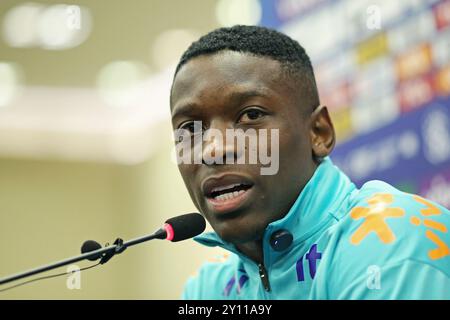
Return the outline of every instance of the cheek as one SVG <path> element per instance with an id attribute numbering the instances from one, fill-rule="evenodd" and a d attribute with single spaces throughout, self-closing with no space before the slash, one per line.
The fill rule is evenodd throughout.
<path id="1" fill-rule="evenodd" d="M 186 187 L 191 197 L 195 204 L 195 181 L 194 183 L 195 177 L 195 170 L 194 166 L 188 165 L 183 165 L 183 164 L 178 166 L 179 171 L 182 177 Z"/>
<path id="2" fill-rule="evenodd" d="M 310 143 L 309 136 L 307 132 L 301 128 L 296 128 L 296 129 L 286 132 L 282 135 L 280 133 L 280 162 L 293 161 L 301 161 L 305 159 L 311 155 L 311 148 Z"/>
<path id="3" fill-rule="evenodd" d="M 311 164 L 313 160 L 309 136 L 302 128 L 297 127 L 295 130 L 285 131 L 284 134 L 280 134 L 279 161 L 279 173 L 277 179 L 278 184 L 289 186 L 289 191 L 285 190 L 285 194 L 291 194 L 291 196 L 298 191 L 307 180 L 310 173 Z"/>
<path id="4" fill-rule="evenodd" d="M 302 115 L 299 115 L 297 110 L 290 110 L 293 108 L 287 108 L 278 118 L 274 124 L 274 128 L 279 128 L 279 139 L 280 161 L 284 160 L 280 158 L 283 153 L 287 157 L 294 154 L 298 155 L 303 154 L 310 148 L 310 138 L 309 127 L 307 119 L 304 119 Z M 306 153 L 310 155 L 310 152 Z"/>

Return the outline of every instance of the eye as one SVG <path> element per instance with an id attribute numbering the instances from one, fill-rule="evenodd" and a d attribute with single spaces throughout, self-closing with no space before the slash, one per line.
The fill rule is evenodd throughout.
<path id="1" fill-rule="evenodd" d="M 252 108 L 246 110 L 241 114 L 239 119 L 238 122 L 245 122 L 254 121 L 259 119 L 265 116 L 266 114 L 265 112 L 257 108 Z"/>
<path id="2" fill-rule="evenodd" d="M 174 133 L 175 137 L 175 143 L 179 143 L 187 139 L 189 140 L 196 135 L 202 135 L 203 133 L 202 121 L 187 121 L 178 126 Z"/>
<path id="3" fill-rule="evenodd" d="M 183 124 L 178 128 L 186 130 L 192 133 L 196 130 L 195 129 L 194 122 L 188 122 Z"/>
<path id="4" fill-rule="evenodd" d="M 183 123 L 177 128 L 180 129 L 186 130 L 188 131 L 192 134 L 202 133 L 203 130 L 201 121 L 188 121 Z"/>

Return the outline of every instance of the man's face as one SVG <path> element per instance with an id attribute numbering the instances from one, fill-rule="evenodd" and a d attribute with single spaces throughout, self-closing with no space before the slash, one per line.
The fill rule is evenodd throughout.
<path id="1" fill-rule="evenodd" d="M 261 175 L 261 163 L 253 164 L 226 164 L 195 164 L 183 163 L 178 166 L 192 200 L 196 206 L 223 240 L 237 244 L 260 240 L 268 224 L 283 217 L 289 210 L 316 168 L 312 152 L 310 130 L 310 118 L 307 110 L 312 110 L 308 97 L 303 96 L 298 84 L 283 73 L 281 64 L 273 59 L 230 51 L 224 51 L 211 55 L 203 55 L 192 59 L 181 68 L 173 83 L 171 106 L 173 129 L 192 129 L 194 121 L 201 121 L 203 128 L 220 130 L 226 136 L 225 129 L 257 130 L 267 129 L 269 138 L 272 129 L 279 130 L 279 141 L 271 141 L 267 143 L 269 155 L 271 145 L 278 142 L 279 150 L 279 169 L 275 175 Z M 203 143 L 203 149 L 213 150 L 213 154 L 220 155 L 232 154 L 235 158 L 240 156 L 234 145 L 224 141 L 223 147 L 211 140 Z"/>

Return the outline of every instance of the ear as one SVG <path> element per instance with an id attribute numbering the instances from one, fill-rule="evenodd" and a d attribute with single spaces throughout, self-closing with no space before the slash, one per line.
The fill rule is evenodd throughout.
<path id="1" fill-rule="evenodd" d="M 311 121 L 310 133 L 312 149 L 313 157 L 319 161 L 330 154 L 334 147 L 336 138 L 334 129 L 328 110 L 326 106 L 320 105 L 313 112 L 310 119 Z"/>

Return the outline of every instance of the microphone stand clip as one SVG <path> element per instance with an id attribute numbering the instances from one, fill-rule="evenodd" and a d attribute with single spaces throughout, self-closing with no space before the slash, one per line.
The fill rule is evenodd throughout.
<path id="1" fill-rule="evenodd" d="M 115 250 L 110 250 L 103 255 L 99 262 L 100 264 L 104 264 L 110 260 L 114 255 L 119 254 L 126 250 L 127 246 L 124 245 L 124 243 L 123 239 L 119 238 L 117 238 L 114 242 L 113 244 L 117 246 L 113 249 Z"/>

